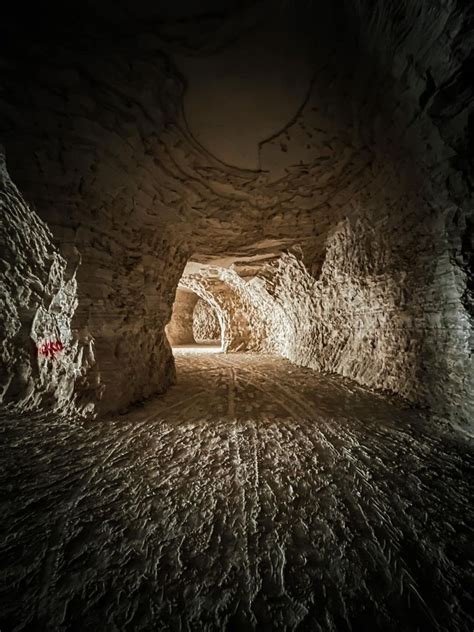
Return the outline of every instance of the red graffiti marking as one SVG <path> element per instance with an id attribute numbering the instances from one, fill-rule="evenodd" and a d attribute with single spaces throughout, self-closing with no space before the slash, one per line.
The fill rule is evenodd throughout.
<path id="1" fill-rule="evenodd" d="M 38 347 L 38 353 L 43 356 L 48 357 L 54 358 L 56 353 L 62 351 L 64 347 L 61 341 L 56 341 L 54 342 L 45 342 Z"/>

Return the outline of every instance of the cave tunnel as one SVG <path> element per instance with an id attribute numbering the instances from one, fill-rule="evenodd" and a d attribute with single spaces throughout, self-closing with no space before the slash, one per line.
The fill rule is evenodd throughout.
<path id="1" fill-rule="evenodd" d="M 88 0 L 78 3 L 8 4 L 0 22 L 0 334 L 1 631 L 289 631 L 472 632 L 474 627 L 472 584 L 474 372 L 473 368 L 474 4 L 466 0 L 146 1 Z"/>
<path id="2" fill-rule="evenodd" d="M 183 287 L 178 286 L 172 310 L 171 318 L 165 328 L 166 336 L 174 354 L 193 353 L 211 353 L 224 351 L 224 333 L 222 325 L 223 321 L 220 309 L 215 307 L 207 298 L 203 298 L 196 293 Z"/>

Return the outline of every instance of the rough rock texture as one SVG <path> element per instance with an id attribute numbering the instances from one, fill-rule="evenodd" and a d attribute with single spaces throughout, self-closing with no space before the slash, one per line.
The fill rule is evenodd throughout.
<path id="1" fill-rule="evenodd" d="M 220 324 L 216 312 L 206 301 L 199 299 L 196 303 L 193 313 L 193 324 L 192 322 L 194 338 L 196 342 L 216 341 L 220 341 Z"/>
<path id="2" fill-rule="evenodd" d="M 317 279 L 309 273 L 303 262 L 293 255 L 287 253 L 250 279 L 244 280 L 233 270 L 205 266 L 191 278 L 183 277 L 182 282 L 192 286 L 199 292 L 207 291 L 207 300 L 217 303 L 226 324 L 225 337 L 228 349 L 257 349 L 275 352 L 299 364 L 324 371 L 340 373 L 365 385 L 398 393 L 412 401 L 437 410 L 446 417 L 455 403 L 458 416 L 468 418 L 474 391 L 474 380 L 470 357 L 470 330 L 468 318 L 457 319 L 455 296 L 450 304 L 443 296 L 444 287 L 437 282 L 427 287 L 421 272 L 422 284 L 415 276 L 407 280 L 407 272 L 397 260 L 386 238 L 358 218 L 355 222 L 343 221 L 335 230 L 328 242 L 324 261 Z M 435 367 L 438 374 L 449 376 L 449 380 L 432 383 L 430 373 Z M 451 351 L 438 357 L 437 349 L 441 342 Z M 436 306 L 444 303 L 444 317 L 436 313 Z M 464 363 L 456 362 L 456 358 L 466 357 Z"/>
<path id="3" fill-rule="evenodd" d="M 177 357 L 178 381 L 164 396 L 127 415 L 90 424 L 58 415 L 3 419 L 0 428 L 0 489 L 11 490 L 10 500 L 2 494 L 0 552 L 0 626 L 2 630 L 101 631 L 202 630 L 208 632 L 259 630 L 318 632 L 471 632 L 474 627 L 471 558 L 474 464 L 472 447 L 442 433 L 431 421 L 335 376 L 325 376 L 274 357 L 251 354 Z"/>
<path id="4" fill-rule="evenodd" d="M 184 274 L 180 281 L 180 286 L 191 289 L 215 311 L 220 325 L 223 351 L 264 350 L 264 344 L 266 337 L 264 314 L 263 310 L 257 311 L 255 302 L 249 297 L 248 284 L 235 271 L 215 266 L 210 267 L 204 266 L 199 273 Z"/>
<path id="5" fill-rule="evenodd" d="M 284 257 L 279 263 L 271 291 L 290 325 L 282 328 L 280 316 L 271 334 L 278 350 L 291 360 L 320 370 L 340 373 L 368 386 L 396 392 L 410 400 L 429 407 L 445 416 L 451 413 L 468 420 L 473 409 L 474 377 L 471 353 L 472 333 L 467 315 L 459 312 L 460 304 L 449 279 L 443 284 L 438 275 L 444 275 L 450 263 L 441 257 L 433 264 L 432 282 L 426 283 L 426 270 L 404 270 L 384 237 L 359 220 L 341 223 L 328 245 L 326 257 L 319 278 L 312 277 L 302 263 L 291 257 Z M 447 350 L 443 354 L 438 353 L 440 348 Z M 437 309 L 443 304 L 442 315 Z"/>
<path id="6" fill-rule="evenodd" d="M 177 289 L 170 322 L 166 326 L 165 331 L 169 342 L 172 346 L 176 345 L 195 343 L 194 330 L 193 312 L 199 298 L 195 293 L 181 289 Z"/>
<path id="7" fill-rule="evenodd" d="M 34 13 L 1 20 L 2 93 L 0 99 L 0 138 L 6 146 L 12 178 L 50 227 L 65 258 L 79 251 L 77 330 L 95 341 L 95 371 L 101 382 L 95 394 L 103 411 L 120 408 L 163 389 L 173 380 L 173 361 L 164 331 L 186 260 L 245 271 L 230 283 L 229 300 L 235 307 L 234 327 L 217 303 L 218 288 L 205 288 L 220 319 L 226 349 L 263 348 L 273 337 L 270 317 L 259 320 L 247 312 L 247 291 L 235 290 L 242 283 L 269 284 L 257 302 L 272 297 L 290 322 L 285 354 L 297 363 L 343 373 L 373 388 L 389 389 L 456 421 L 473 420 L 472 356 L 473 338 L 473 97 L 473 4 L 458 0 L 399 0 L 283 3 L 277 12 L 271 2 L 232 3 L 218 10 L 207 1 L 190 11 L 181 4 L 168 12 L 161 3 L 104 2 L 82 11 L 77 21 L 61 10 L 42 17 L 45 29 L 37 29 Z M 268 118 L 241 106 L 236 123 L 230 76 L 239 95 L 250 93 L 255 103 L 268 103 Z M 273 291 L 263 265 L 283 253 Z M 289 76 L 299 80 L 287 103 L 278 103 Z M 271 66 L 282 47 L 299 53 Z M 254 65 L 249 51 L 258 51 L 258 41 L 266 52 Z M 250 130 L 237 144 L 235 133 Z M 220 67 L 222 81 L 210 81 Z M 206 118 L 220 123 L 205 126 Z"/>
<path id="8" fill-rule="evenodd" d="M 325 632 L 472 632 L 473 446 L 436 417 L 473 427 L 474 207 L 474 3 L 464 0 L 232 0 L 228 1 L 85 0 L 77 3 L 6 3 L 0 18 L 0 134 L 14 185 L 0 166 L 1 394 L 10 409 L 0 419 L 0 631 L 103 632 L 289 630 Z M 178 380 L 165 326 L 175 327 L 172 309 L 178 289 L 193 292 L 216 312 L 223 346 L 204 349 L 213 356 L 177 355 Z M 85 404 L 104 414 L 100 422 L 67 410 Z M 185 330 L 192 337 L 192 309 L 187 305 Z M 405 397 L 406 404 L 375 388 Z M 411 403 L 431 409 L 425 417 Z"/>
<path id="9" fill-rule="evenodd" d="M 27 205 L 9 177 L 3 155 L 0 151 L 0 362 L 0 402 L 8 409 L 18 413 L 26 410 L 55 408 L 64 410 L 79 404 L 74 396 L 74 388 L 77 382 L 83 395 L 89 385 L 83 377 L 94 360 L 92 343 L 79 339 L 71 329 L 71 323 L 77 304 L 75 275 L 53 245 L 51 233 L 35 212 Z"/>

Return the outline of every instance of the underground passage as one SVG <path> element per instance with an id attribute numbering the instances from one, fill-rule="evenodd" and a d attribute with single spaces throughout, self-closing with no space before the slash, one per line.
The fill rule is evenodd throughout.
<path id="1" fill-rule="evenodd" d="M 329 632 L 471 632 L 474 628 L 473 578 L 474 384 L 474 5 L 466 0 L 251 0 L 85 1 L 79 4 L 50 2 L 4 7 L 0 24 L 0 632 L 270 631 Z"/>
<path id="2" fill-rule="evenodd" d="M 178 287 L 172 309 L 171 319 L 165 328 L 165 334 L 173 350 L 182 349 L 193 349 L 197 352 L 201 350 L 206 346 L 217 351 L 223 350 L 222 343 L 222 331 L 218 314 L 214 306 L 194 292 Z"/>

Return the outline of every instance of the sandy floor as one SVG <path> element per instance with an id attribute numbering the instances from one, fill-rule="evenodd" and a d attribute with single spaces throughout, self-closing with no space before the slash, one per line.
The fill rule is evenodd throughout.
<path id="1" fill-rule="evenodd" d="M 194 354 L 192 355 L 201 354 L 205 354 L 220 353 L 222 349 L 221 345 L 217 344 L 213 342 L 208 342 L 210 343 L 206 343 L 187 345 L 175 345 L 173 348 L 173 353 L 175 357 L 183 355 Z"/>
<path id="2" fill-rule="evenodd" d="M 446 630 L 473 632 L 471 591 L 472 491 L 474 455 L 471 447 L 446 437 L 409 411 L 336 378 L 322 376 L 269 357 L 244 354 L 181 354 L 177 357 L 179 383 L 163 397 L 111 420 L 81 422 L 57 417 L 4 420 L 1 426 L 0 630 L 63 631 L 247 630 L 416 631 Z"/>

